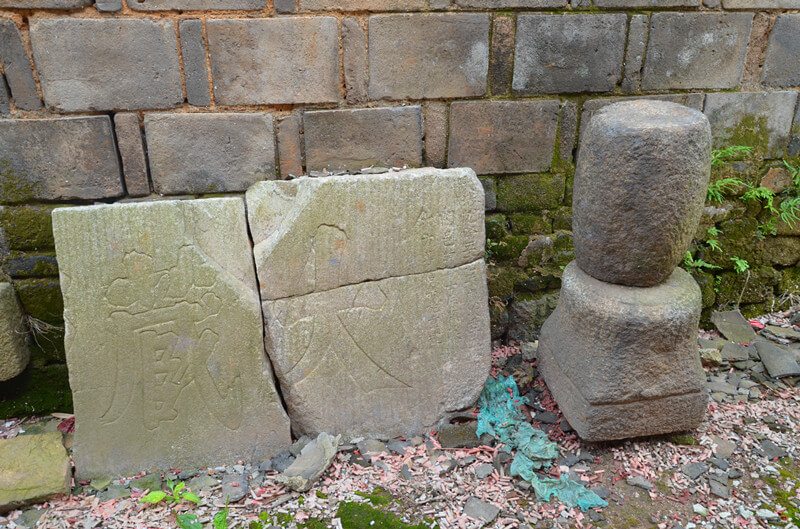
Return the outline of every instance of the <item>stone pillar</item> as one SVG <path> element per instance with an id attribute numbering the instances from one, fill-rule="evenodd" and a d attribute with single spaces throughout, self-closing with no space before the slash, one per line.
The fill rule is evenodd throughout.
<path id="1" fill-rule="evenodd" d="M 701 422 L 706 408 L 705 382 L 696 345 L 696 333 L 701 310 L 701 291 L 689 274 L 676 267 L 688 247 L 698 224 L 710 175 L 710 124 L 702 113 L 674 103 L 640 100 L 611 104 L 594 115 L 582 138 L 574 184 L 573 228 L 576 259 L 565 268 L 558 306 L 542 328 L 539 349 L 539 366 L 547 384 L 570 424 L 585 441 L 602 441 L 691 429 Z"/>

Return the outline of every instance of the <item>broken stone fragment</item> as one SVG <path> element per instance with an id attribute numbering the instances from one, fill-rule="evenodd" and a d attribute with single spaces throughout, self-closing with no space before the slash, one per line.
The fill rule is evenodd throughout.
<path id="1" fill-rule="evenodd" d="M 25 324 L 22 308 L 11 283 L 0 283 L 0 382 L 8 380 L 22 373 L 27 365 L 30 358 L 30 349 L 27 340 L 27 328 Z"/>
<path id="2" fill-rule="evenodd" d="M 741 344 L 747 344 L 753 342 L 757 336 L 751 325 L 747 321 L 738 310 L 732 310 L 728 311 L 716 311 L 712 313 L 711 318 L 712 322 L 723 336 L 733 342 Z"/>
<path id="3" fill-rule="evenodd" d="M 290 489 L 303 492 L 310 489 L 328 467 L 336 455 L 341 435 L 333 436 L 323 432 L 318 435 L 316 439 L 306 445 L 295 460 L 277 479 L 281 483 L 285 484 Z"/>
<path id="4" fill-rule="evenodd" d="M 41 500 L 56 494 L 68 493 L 71 474 L 71 467 L 69 457 L 63 445 L 61 432 L 40 434 L 24 435 L 9 439 L 0 440 L 0 513 L 16 507 Z"/>
<path id="5" fill-rule="evenodd" d="M 763 339 L 757 339 L 754 345 L 769 375 L 773 378 L 777 378 L 800 375 L 800 366 L 791 352 L 781 348 L 770 342 Z"/>
<path id="6" fill-rule="evenodd" d="M 238 198 L 145 202 L 56 209 L 52 218 L 64 299 L 65 343 L 77 425 L 73 450 L 78 477 L 136 473 L 145 468 L 203 467 L 212 463 L 266 459 L 290 443 L 289 422 L 274 386 L 270 363 L 264 351 L 260 306 L 246 225 L 244 202 Z"/>

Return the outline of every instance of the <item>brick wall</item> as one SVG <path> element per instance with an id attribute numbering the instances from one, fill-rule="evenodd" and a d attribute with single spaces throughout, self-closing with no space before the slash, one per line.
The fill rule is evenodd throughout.
<path id="1" fill-rule="evenodd" d="M 0 0 L 0 218 L 3 273 L 13 282 L 28 313 L 46 324 L 39 332 L 32 366 L 21 379 L 0 385 L 0 415 L 67 406 L 60 297 L 49 215 L 54 206 L 147 197 L 240 193 L 257 180 L 384 165 L 470 166 L 485 184 L 494 336 L 529 339 L 555 302 L 561 269 L 572 257 L 570 206 L 574 156 L 581 130 L 596 109 L 624 97 L 653 97 L 679 102 L 705 112 L 711 121 L 717 146 L 752 145 L 756 150 L 717 169 L 715 178 L 736 175 L 757 185 L 769 174 L 768 186 L 787 179 L 781 159 L 796 164 L 800 149 L 800 37 L 800 0 L 225 0 Z M 732 196 L 708 207 L 693 254 L 722 268 L 693 270 L 704 289 L 706 308 L 735 302 L 744 279 L 733 271 L 729 255 L 748 256 L 753 270 L 742 300 L 746 311 L 759 312 L 799 284 L 800 231 L 784 223 L 764 237 L 764 205 Z M 703 229 L 720 227 L 724 254 L 708 253 Z"/>

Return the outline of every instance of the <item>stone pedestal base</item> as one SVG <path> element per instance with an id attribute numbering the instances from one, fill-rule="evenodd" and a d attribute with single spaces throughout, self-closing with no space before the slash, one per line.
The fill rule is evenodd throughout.
<path id="1" fill-rule="evenodd" d="M 696 345 L 696 334 L 701 308 L 701 294 L 698 286 L 688 273 L 678 268 L 663 284 L 649 288 L 630 287 L 602 282 L 586 274 L 573 262 L 565 268 L 558 307 L 543 326 L 539 344 L 538 365 L 549 388 L 571 426 L 587 441 L 600 441 L 659 434 L 693 428 L 701 422 L 706 408 L 705 380 Z"/>

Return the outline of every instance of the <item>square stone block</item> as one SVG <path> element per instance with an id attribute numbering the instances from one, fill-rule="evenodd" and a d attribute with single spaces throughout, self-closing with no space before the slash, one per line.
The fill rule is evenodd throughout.
<path id="1" fill-rule="evenodd" d="M 800 55 L 800 14 L 783 14 L 778 16 L 770 33 L 761 79 L 764 84 L 770 86 L 788 87 L 800 85 L 800 63 L 797 59 Z"/>
<path id="2" fill-rule="evenodd" d="M 239 197 L 184 201 L 158 201 L 56 209 L 52 218 L 64 300 L 65 344 L 77 425 L 74 448 L 75 465 L 80 478 L 114 475 L 129 475 L 151 468 L 195 468 L 237 460 L 258 461 L 272 456 L 290 442 L 289 422 L 275 389 L 270 362 L 264 351 L 261 314 L 245 218 L 244 203 Z"/>

